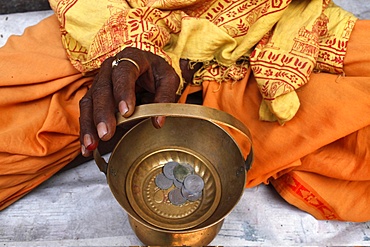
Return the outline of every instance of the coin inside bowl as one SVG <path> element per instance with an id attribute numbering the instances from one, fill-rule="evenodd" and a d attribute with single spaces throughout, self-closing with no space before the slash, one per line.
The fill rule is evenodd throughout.
<path id="1" fill-rule="evenodd" d="M 213 214 L 217 207 L 221 196 L 221 187 L 220 178 L 216 170 L 208 160 L 200 154 L 182 147 L 173 147 L 167 146 L 160 149 L 149 151 L 135 161 L 128 172 L 126 183 L 126 193 L 129 201 L 132 207 L 141 218 L 147 222 L 159 228 L 170 230 L 182 230 L 194 227 L 202 223 L 206 220 Z M 155 182 L 155 178 L 161 173 L 165 163 L 174 162 L 189 164 L 194 169 L 194 173 L 200 176 L 204 182 L 204 186 L 202 196 L 199 200 L 191 201 L 186 201 L 182 204 L 176 205 L 169 200 L 169 194 L 178 190 L 174 184 L 168 189 L 163 190 L 158 187 Z"/>
<path id="2" fill-rule="evenodd" d="M 130 119 L 124 119 L 118 115 L 117 120 L 117 125 L 123 124 L 140 119 L 145 119 L 130 129 L 121 139 L 111 154 L 108 164 L 95 149 L 94 157 L 100 170 L 106 174 L 108 183 L 112 193 L 128 214 L 131 227 L 137 236 L 145 245 L 166 246 L 201 246 L 208 245 L 220 230 L 225 218 L 236 205 L 244 190 L 246 175 L 246 168 L 249 168 L 253 159 L 247 158 L 229 133 L 224 127 L 231 128 L 246 137 L 246 141 L 250 148 L 250 153 L 247 157 L 253 157 L 250 134 L 247 128 L 239 121 L 230 115 L 214 109 L 201 106 L 182 104 L 157 104 L 138 106 Z M 178 205 L 166 205 L 163 192 L 159 192 L 154 179 L 161 171 L 166 162 L 182 162 L 191 163 L 194 169 L 205 183 L 201 192 L 205 192 L 199 200 Z M 156 130 L 148 117 L 166 116 L 166 122 L 162 128 Z M 185 214 L 178 214 L 173 210 L 168 217 L 168 206 L 174 207 L 178 210 L 186 207 Z M 207 211 L 204 216 L 198 213 L 202 210 Z M 152 206 L 153 201 L 157 202 L 156 207 Z M 200 220 L 196 220 L 195 214 L 199 216 Z"/>

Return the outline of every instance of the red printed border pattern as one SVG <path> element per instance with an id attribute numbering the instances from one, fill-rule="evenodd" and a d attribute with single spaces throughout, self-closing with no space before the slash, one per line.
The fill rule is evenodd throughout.
<path id="1" fill-rule="evenodd" d="M 291 173 L 287 173 L 280 177 L 279 179 L 272 182 L 275 185 L 281 190 L 283 188 L 291 193 L 297 198 L 305 203 L 309 207 L 315 209 L 321 215 L 322 219 L 331 220 L 340 220 L 342 219 L 338 216 L 330 205 L 308 185 L 304 182 L 297 176 Z"/>
<path id="2" fill-rule="evenodd" d="M 291 54 L 278 54 L 275 49 L 266 49 L 259 54 L 256 61 L 251 65 L 256 79 L 264 83 L 259 85 L 261 93 L 265 100 L 273 100 L 277 97 L 295 90 L 305 84 L 309 79 L 307 75 L 311 74 L 315 63 L 312 60 Z"/>

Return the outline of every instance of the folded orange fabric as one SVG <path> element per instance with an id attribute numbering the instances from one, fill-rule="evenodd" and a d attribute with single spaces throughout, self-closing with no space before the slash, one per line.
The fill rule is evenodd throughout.
<path id="1" fill-rule="evenodd" d="M 370 48 L 369 35 L 367 31 L 370 27 L 370 21 L 358 21 L 351 36 L 348 46 L 347 54 L 344 61 L 345 77 L 339 78 L 335 81 L 338 86 L 331 89 L 337 97 L 332 99 L 342 103 L 332 110 L 336 115 L 328 115 L 328 118 L 336 117 L 337 113 L 342 111 L 347 114 L 347 118 L 338 118 L 336 124 L 353 130 L 357 124 L 358 129 L 345 136 L 337 135 L 338 139 L 326 145 L 319 148 L 308 155 L 300 159 L 301 166 L 275 180 L 271 180 L 278 192 L 289 202 L 310 213 L 320 219 L 329 219 L 359 221 L 368 221 L 370 217 L 370 137 L 369 117 L 370 56 L 366 51 Z M 321 129 L 319 134 L 321 137 Z"/>
<path id="2" fill-rule="evenodd" d="M 297 91 L 299 97 L 301 101 L 301 107 L 296 116 L 282 127 L 275 123 L 258 121 L 258 107 L 261 99 L 258 93 L 255 79 L 251 75 L 236 83 L 226 83 L 220 84 L 212 81 L 203 83 L 204 105 L 223 110 L 230 113 L 245 123 L 251 131 L 254 143 L 255 161 L 248 175 L 248 187 L 271 182 L 282 196 L 290 203 L 310 213 L 319 219 L 325 219 L 357 221 L 370 221 L 370 168 L 369 164 L 370 160 L 370 57 L 363 51 L 370 48 L 369 36 L 367 31 L 370 27 L 370 21 L 358 21 L 351 37 L 347 55 L 344 66 L 345 76 L 341 76 L 322 73 L 313 74 L 308 84 Z M 243 143 L 243 137 L 235 137 L 239 143 Z"/>
<path id="3" fill-rule="evenodd" d="M 4 208 L 30 191 L 54 174 L 78 155 L 80 146 L 78 140 L 79 128 L 78 121 L 79 113 L 78 102 L 85 93 L 91 78 L 83 78 L 80 72 L 74 69 L 67 57 L 61 43 L 59 24 L 56 18 L 52 16 L 33 27 L 27 28 L 23 36 L 11 36 L 6 45 L 0 49 L 0 110 L 2 114 L 0 114 L 0 209 Z"/>

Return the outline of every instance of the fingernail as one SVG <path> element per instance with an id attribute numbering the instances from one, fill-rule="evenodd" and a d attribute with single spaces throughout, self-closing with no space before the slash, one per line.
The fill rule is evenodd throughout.
<path id="1" fill-rule="evenodd" d="M 120 112 L 120 113 L 122 116 L 126 114 L 129 110 L 126 102 L 122 100 L 122 102 L 121 100 L 118 107 Z"/>
<path id="2" fill-rule="evenodd" d="M 107 131 L 107 126 L 104 122 L 100 122 L 97 126 L 97 130 L 99 138 L 101 139 L 107 134 L 108 130 Z"/>
<path id="3" fill-rule="evenodd" d="M 92 145 L 93 141 L 92 143 L 92 139 L 91 135 L 87 134 L 85 134 L 84 137 L 84 147 L 85 145 L 86 149 L 90 149 L 88 148 Z"/>
<path id="4" fill-rule="evenodd" d="M 83 145 L 81 145 L 81 152 L 84 157 L 86 154 L 86 147 Z"/>
<path id="5" fill-rule="evenodd" d="M 165 117 L 163 116 L 158 116 L 156 119 L 156 121 L 159 127 L 162 127 L 163 126 L 165 121 Z"/>

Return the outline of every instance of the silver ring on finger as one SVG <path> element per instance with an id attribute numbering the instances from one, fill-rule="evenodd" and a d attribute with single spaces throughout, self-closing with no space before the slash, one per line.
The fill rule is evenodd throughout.
<path id="1" fill-rule="evenodd" d="M 138 70 L 140 73 L 140 68 L 138 64 L 133 60 L 129 58 L 115 58 L 117 59 L 113 60 L 112 64 L 112 68 L 114 68 L 119 65 L 120 62 L 125 61 L 131 62 Z"/>

